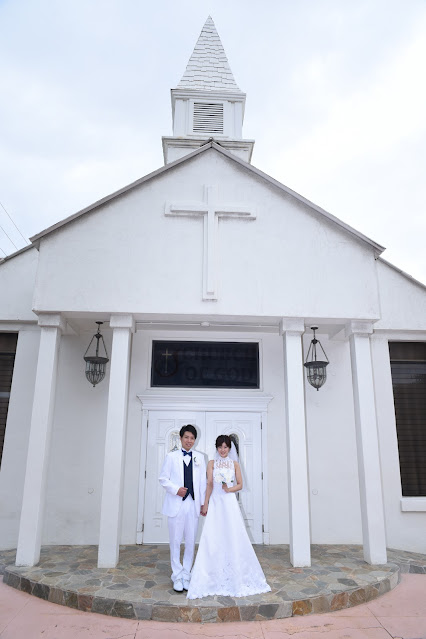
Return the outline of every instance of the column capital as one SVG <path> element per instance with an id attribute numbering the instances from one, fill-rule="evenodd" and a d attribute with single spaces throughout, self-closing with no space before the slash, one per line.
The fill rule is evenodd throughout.
<path id="1" fill-rule="evenodd" d="M 345 336 L 348 338 L 355 335 L 358 336 L 370 336 L 373 332 L 373 323 L 368 321 L 361 321 L 353 320 L 346 323 L 345 330 Z"/>
<path id="2" fill-rule="evenodd" d="M 111 328 L 128 328 L 132 333 L 135 332 L 135 321 L 133 315 L 129 314 L 111 314 L 109 324 Z"/>
<path id="3" fill-rule="evenodd" d="M 380 341 L 388 343 L 389 341 L 389 336 L 381 333 L 373 332 L 373 333 L 370 337 L 370 339 L 376 341 L 380 342 Z"/>
<path id="4" fill-rule="evenodd" d="M 305 326 L 303 318 L 282 318 L 280 322 L 280 335 L 288 334 L 297 335 L 302 335 L 305 331 Z"/>
<path id="5" fill-rule="evenodd" d="M 66 329 L 66 321 L 60 313 L 39 313 L 38 318 L 38 326 L 41 327 L 59 328 L 62 333 L 64 333 Z"/>

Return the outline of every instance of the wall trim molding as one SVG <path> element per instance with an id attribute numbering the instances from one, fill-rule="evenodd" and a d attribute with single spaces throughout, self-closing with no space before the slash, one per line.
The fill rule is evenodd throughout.
<path id="1" fill-rule="evenodd" d="M 221 388 L 221 392 L 216 391 L 208 394 L 205 390 L 198 393 L 196 391 L 173 393 L 167 392 L 167 394 L 153 391 L 149 391 L 136 395 L 141 403 L 141 410 L 193 410 L 216 411 L 224 412 L 227 411 L 262 412 L 267 411 L 268 406 L 273 396 L 259 391 L 236 393 L 237 392 L 225 393 Z"/>
<path id="2" fill-rule="evenodd" d="M 426 512 L 426 497 L 402 497 L 400 501 L 401 512 Z"/>

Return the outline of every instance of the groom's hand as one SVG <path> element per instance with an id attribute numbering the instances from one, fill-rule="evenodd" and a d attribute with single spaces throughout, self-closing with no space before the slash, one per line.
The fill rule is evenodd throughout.
<path id="1" fill-rule="evenodd" d="M 188 490 L 186 487 L 180 487 L 177 493 L 177 495 L 183 498 L 186 494 Z"/>

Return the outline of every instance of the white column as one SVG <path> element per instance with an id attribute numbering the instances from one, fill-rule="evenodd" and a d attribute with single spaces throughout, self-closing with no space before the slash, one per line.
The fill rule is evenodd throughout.
<path id="1" fill-rule="evenodd" d="M 370 343 L 370 335 L 373 331 L 371 323 L 353 321 L 346 326 L 346 334 L 350 341 L 351 362 L 353 386 L 356 433 L 361 510 L 364 552 L 364 558 L 367 563 L 374 564 L 382 564 L 387 562 L 384 512 L 377 426 L 373 376 Z"/>
<path id="2" fill-rule="evenodd" d="M 98 557 L 98 567 L 107 568 L 116 566 L 118 561 L 122 505 L 122 491 L 124 468 L 125 438 L 127 415 L 129 373 L 131 336 L 134 329 L 134 321 L 132 315 L 113 315 L 110 319 L 110 326 L 113 330 L 107 417 L 103 483 L 102 492 Z"/>
<path id="3" fill-rule="evenodd" d="M 382 473 L 382 485 L 387 488 L 383 492 L 386 529 L 389 531 L 388 521 L 395 521 L 393 517 L 400 517 L 401 481 L 394 399 L 388 337 L 375 333 L 370 337 L 375 393 L 377 424 Z M 392 542 L 392 531 L 396 527 L 391 525 L 391 530 L 387 534 L 387 547 L 398 547 L 398 541 Z"/>
<path id="4" fill-rule="evenodd" d="M 20 524 L 16 560 L 16 566 L 34 566 L 39 562 L 45 499 L 46 480 L 55 396 L 58 354 L 61 333 L 65 328 L 65 323 L 60 314 L 40 314 L 38 323 L 41 328 L 39 352 L 36 375 L 29 441 Z"/>
<path id="5" fill-rule="evenodd" d="M 294 567 L 303 567 L 311 565 L 310 543 L 310 522 L 307 451 L 304 393 L 304 378 L 302 340 L 302 335 L 305 330 L 303 319 L 284 319 L 281 324 L 284 347 L 284 367 L 287 443 L 288 473 L 289 506 L 290 550 L 290 561 Z"/>

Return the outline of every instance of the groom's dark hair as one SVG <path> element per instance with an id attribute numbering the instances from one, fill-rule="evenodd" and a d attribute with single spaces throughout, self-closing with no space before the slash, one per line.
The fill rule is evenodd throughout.
<path id="1" fill-rule="evenodd" d="M 197 432 L 194 426 L 189 424 L 182 427 L 180 431 L 180 437 L 184 437 L 183 436 L 187 431 L 193 434 L 196 440 L 197 438 Z"/>

